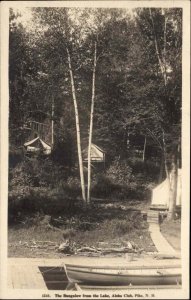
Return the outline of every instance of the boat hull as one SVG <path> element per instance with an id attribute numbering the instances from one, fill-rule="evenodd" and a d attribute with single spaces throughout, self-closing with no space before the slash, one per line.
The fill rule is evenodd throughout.
<path id="1" fill-rule="evenodd" d="M 81 283 L 95 284 L 106 285 L 172 285 L 181 284 L 181 273 L 179 269 L 165 270 L 145 269 L 147 270 L 121 270 L 123 271 L 117 270 L 97 269 L 79 268 L 70 266 L 66 266 L 66 273 L 68 278 L 70 282 Z"/>

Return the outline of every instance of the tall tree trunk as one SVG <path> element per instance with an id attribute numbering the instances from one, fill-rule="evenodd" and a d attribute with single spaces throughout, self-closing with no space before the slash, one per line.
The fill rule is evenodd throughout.
<path id="1" fill-rule="evenodd" d="M 163 148 L 164 162 L 166 176 L 168 179 L 169 180 L 170 180 L 169 175 L 169 173 L 167 163 L 167 157 L 166 144 L 164 130 L 162 131 L 163 137 Z"/>
<path id="2" fill-rule="evenodd" d="M 70 53 L 67 47 L 66 51 L 67 49 L 68 60 L 69 70 L 71 82 L 72 95 L 73 99 L 75 114 L 76 125 L 77 143 L 78 155 L 79 163 L 80 177 L 81 183 L 82 197 L 84 204 L 86 203 L 85 186 L 84 176 L 83 167 L 82 153 L 81 146 L 80 129 L 79 120 L 79 116 L 77 103 L 76 96 L 75 88 L 73 75 Z"/>
<path id="3" fill-rule="evenodd" d="M 164 155 L 163 152 L 161 156 L 160 169 L 158 181 L 159 185 L 161 183 L 163 179 L 164 167 Z"/>
<path id="4" fill-rule="evenodd" d="M 171 186 L 170 181 L 170 177 L 167 164 L 167 155 L 166 144 L 164 130 L 162 131 L 163 141 L 163 148 L 164 164 L 165 170 L 167 182 L 168 183 L 169 197 L 169 204 L 170 202 L 170 198 L 171 190 L 170 192 Z"/>
<path id="5" fill-rule="evenodd" d="M 177 174 L 178 176 L 177 167 L 177 160 L 176 155 L 173 155 L 172 162 L 172 169 L 171 173 L 170 188 L 169 204 L 168 219 L 169 220 L 175 219 L 174 218 L 176 204 L 177 188 Z"/>
<path id="6" fill-rule="evenodd" d="M 146 145 L 146 135 L 144 141 L 143 155 L 143 163 L 145 161 L 145 157 Z"/>
<path id="7" fill-rule="evenodd" d="M 166 86 L 167 82 L 166 73 L 166 69 L 165 67 L 166 61 L 164 65 L 163 60 L 160 55 L 159 50 L 157 38 L 155 27 L 154 20 L 152 14 L 151 8 L 149 8 L 150 17 L 151 19 L 153 32 L 154 38 L 155 49 L 159 64 L 164 81 L 165 88 Z M 164 45 L 165 52 L 166 50 L 166 19 L 165 17 L 165 23 L 164 38 L 165 38 L 164 43 L 165 47 Z"/>
<path id="8" fill-rule="evenodd" d="M 51 128 L 51 144 L 53 150 L 54 144 L 54 100 L 52 97 L 52 113 Z"/>
<path id="9" fill-rule="evenodd" d="M 166 32 L 167 22 L 167 18 L 165 12 L 164 13 L 164 46 L 163 55 L 164 71 L 164 75 L 163 75 L 164 77 L 165 87 L 167 83 L 167 75 L 166 68 L 167 70 L 166 65 Z"/>
<path id="10" fill-rule="evenodd" d="M 96 70 L 97 52 L 97 44 L 95 41 L 94 58 L 93 72 L 92 81 L 92 94 L 91 105 L 90 120 L 89 137 L 88 154 L 88 181 L 87 198 L 87 204 L 91 203 L 90 202 L 91 183 L 91 147 L 92 141 L 93 123 L 94 108 L 95 92 L 95 74 Z"/>

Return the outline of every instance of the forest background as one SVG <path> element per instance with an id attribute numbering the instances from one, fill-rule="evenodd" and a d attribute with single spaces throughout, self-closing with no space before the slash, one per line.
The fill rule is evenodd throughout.
<path id="1" fill-rule="evenodd" d="M 181 167 L 181 126 L 182 96 L 182 8 L 138 8 L 131 11 L 123 9 L 31 8 L 32 20 L 28 27 L 21 22 L 21 15 L 14 10 L 10 9 L 9 64 L 9 139 L 10 143 L 9 166 L 9 222 L 13 221 L 21 215 L 39 212 L 43 214 L 66 212 L 73 213 L 80 210 L 87 201 L 86 191 L 89 187 L 90 194 L 89 201 L 94 198 L 108 199 L 112 201 L 150 201 L 152 188 L 173 172 L 170 217 L 174 217 L 174 204 L 177 176 L 177 169 Z M 54 105 L 54 143 L 50 157 L 38 156 L 29 157 L 23 154 L 23 145 L 26 140 L 26 124 L 42 113 L 52 121 L 52 105 Z M 91 186 L 88 187 L 89 169 L 80 159 L 79 142 L 82 149 L 88 145 L 91 116 L 93 120 L 92 133 L 92 142 L 103 148 L 106 154 L 105 168 L 91 167 Z M 74 100 L 76 100 L 78 111 L 80 136 L 76 139 L 76 113 Z M 92 114 L 92 100 L 94 103 Z M 84 184 L 82 178 L 82 172 L 84 177 Z"/>

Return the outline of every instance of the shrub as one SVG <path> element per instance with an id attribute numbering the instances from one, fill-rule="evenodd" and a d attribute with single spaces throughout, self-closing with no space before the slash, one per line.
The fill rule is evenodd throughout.
<path id="1" fill-rule="evenodd" d="M 117 186 L 111 182 L 109 178 L 102 174 L 100 175 L 98 175 L 97 178 L 92 185 L 92 195 L 96 197 L 108 197 L 117 190 Z"/>
<path id="2" fill-rule="evenodd" d="M 38 157 L 34 157 L 32 158 L 27 158 L 20 163 L 17 164 L 15 168 L 11 169 L 9 175 L 11 184 L 14 186 L 19 184 L 19 185 L 23 184 L 32 186 L 37 187 L 41 186 L 48 187 L 55 187 L 61 182 L 65 181 L 67 178 L 69 173 L 67 169 L 55 163 L 50 159 L 48 158 L 46 159 Z"/>
<path id="3" fill-rule="evenodd" d="M 128 159 L 128 163 L 129 165 L 132 169 L 133 176 L 137 179 L 144 182 L 146 184 L 149 182 L 151 182 L 158 179 L 159 170 L 159 166 L 154 162 L 152 160 L 148 160 L 144 162 L 141 160 L 133 157 Z"/>
<path id="4" fill-rule="evenodd" d="M 19 189 L 13 191 L 9 193 L 9 213 L 15 213 L 19 211 L 28 214 L 36 212 L 40 212 L 44 214 L 59 214 L 63 211 L 64 212 L 68 211 L 71 212 L 75 210 L 75 202 L 76 202 L 75 198 L 71 198 L 66 191 L 62 190 L 54 189 L 43 187 L 33 187 L 27 190 L 22 194 Z"/>
<path id="5" fill-rule="evenodd" d="M 54 164 L 51 160 L 47 159 L 43 160 L 38 157 L 24 160 L 16 165 L 15 168 L 11 169 L 9 175 L 9 212 L 14 214 L 19 211 L 25 211 L 29 213 L 32 212 L 41 211 L 45 213 L 58 212 L 61 210 L 73 210 L 75 209 L 74 205 L 76 198 L 80 193 L 80 184 L 78 178 L 70 178 L 66 181 L 68 175 L 64 168 Z"/>
<path id="6" fill-rule="evenodd" d="M 132 178 L 132 169 L 125 160 L 121 161 L 117 160 L 115 160 L 109 168 L 106 173 L 106 174 L 112 182 L 116 184 L 127 185 L 130 181 Z"/>
<path id="7" fill-rule="evenodd" d="M 14 188 L 18 186 L 28 186 L 32 185 L 32 177 L 30 173 L 30 168 L 27 167 L 24 161 L 21 161 L 23 162 L 17 164 L 15 168 L 11 169 L 10 168 L 9 177 L 9 187 L 10 189 Z"/>

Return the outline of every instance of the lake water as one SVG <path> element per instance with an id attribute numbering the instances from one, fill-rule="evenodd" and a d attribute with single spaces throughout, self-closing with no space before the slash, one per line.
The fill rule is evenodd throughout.
<path id="1" fill-rule="evenodd" d="M 39 269 L 44 279 L 46 285 L 48 290 L 73 290 L 75 289 L 74 284 L 69 283 L 69 282 L 66 275 L 64 267 L 52 267 L 50 266 L 46 267 L 42 266 L 44 267 L 39 266 Z"/>

